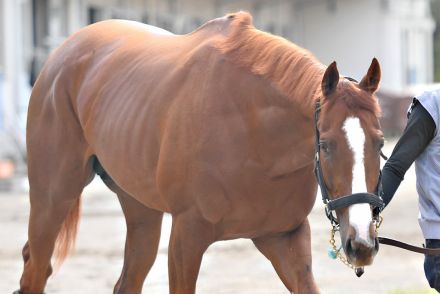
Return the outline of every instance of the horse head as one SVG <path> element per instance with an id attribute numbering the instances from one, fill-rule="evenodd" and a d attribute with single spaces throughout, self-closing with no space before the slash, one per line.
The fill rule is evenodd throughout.
<path id="1" fill-rule="evenodd" d="M 357 194 L 370 195 L 376 194 L 380 179 L 380 153 L 384 143 L 383 135 L 379 123 L 379 116 L 380 110 L 377 99 L 374 94 L 378 87 L 381 75 L 380 66 L 377 59 L 373 60 L 367 73 L 360 83 L 340 77 L 335 61 L 328 67 L 323 77 L 321 87 L 322 92 L 319 118 L 317 122 L 318 142 L 318 153 L 323 181 L 327 191 L 329 200 L 334 200 L 349 195 Z M 350 263 L 357 267 L 371 264 L 378 250 L 378 242 L 374 214 L 375 207 L 369 203 L 360 202 L 335 209 L 337 222 L 341 237 L 342 247 Z"/>

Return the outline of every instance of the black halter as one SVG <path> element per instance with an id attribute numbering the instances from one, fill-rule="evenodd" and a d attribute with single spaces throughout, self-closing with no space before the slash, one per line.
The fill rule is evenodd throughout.
<path id="1" fill-rule="evenodd" d="M 373 206 L 373 216 L 378 221 L 380 213 L 384 207 L 384 203 L 382 199 L 383 192 L 381 182 L 381 171 L 380 173 L 375 193 L 357 193 L 348 195 L 335 199 L 330 199 L 328 190 L 325 183 L 320 162 L 320 132 L 318 126 L 319 115 L 321 108 L 320 100 L 318 99 L 315 106 L 314 122 L 315 124 L 315 165 L 314 172 L 321 191 L 323 201 L 325 205 L 325 212 L 333 227 L 337 229 L 339 228 L 339 223 L 333 212 L 334 210 L 355 204 L 362 203 L 367 203 Z M 356 81 L 350 78 L 345 78 L 351 81 Z"/>

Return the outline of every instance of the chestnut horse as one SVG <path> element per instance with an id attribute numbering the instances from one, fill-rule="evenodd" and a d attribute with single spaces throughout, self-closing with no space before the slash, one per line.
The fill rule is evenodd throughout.
<path id="1" fill-rule="evenodd" d="M 127 231 L 123 269 L 113 293 L 141 293 L 143 283 L 156 257 L 164 212 L 172 214 L 172 229 L 169 246 L 169 286 L 171 294 L 195 292 L 198 273 L 204 252 L 215 241 L 249 237 L 261 253 L 269 259 L 288 290 L 295 293 L 320 293 L 313 279 L 309 223 L 307 217 L 316 201 L 317 185 L 313 172 L 314 158 L 314 104 L 319 98 L 322 105 L 318 126 L 321 133 L 321 166 L 328 190 L 332 198 L 356 192 L 373 192 L 379 175 L 379 151 L 383 140 L 378 121 L 379 107 L 374 94 L 380 79 L 380 69 L 376 58 L 360 84 L 340 77 L 335 63 L 328 67 L 322 65 L 307 51 L 284 39 L 254 29 L 250 14 L 239 12 L 209 22 L 188 35 L 175 35 L 160 29 L 130 21 L 110 20 L 88 26 L 69 38 L 50 56 L 33 89 L 28 112 L 27 143 L 31 206 L 28 241 L 23 249 L 24 267 L 18 294 L 41 294 L 52 271 L 51 258 L 54 252 L 63 260 L 75 238 L 82 190 L 97 173 L 119 199 L 126 219 Z M 378 250 L 370 205 L 363 203 L 336 210 L 345 251 L 355 266 L 369 265 Z"/>

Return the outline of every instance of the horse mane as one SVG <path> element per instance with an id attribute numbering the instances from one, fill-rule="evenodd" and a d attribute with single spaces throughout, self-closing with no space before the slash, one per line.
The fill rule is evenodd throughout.
<path id="1" fill-rule="evenodd" d="M 233 64 L 247 69 L 254 74 L 263 77 L 268 80 L 284 95 L 290 99 L 308 106 L 321 96 L 321 83 L 326 67 L 318 61 L 312 53 L 283 38 L 256 29 L 252 23 L 252 16 L 246 12 L 239 12 L 225 16 L 231 22 L 229 26 L 229 33 L 225 39 L 215 45 Z M 380 108 L 377 99 L 369 97 L 367 93 L 362 91 L 352 83 L 341 79 L 338 88 L 343 89 L 345 93 L 341 93 L 344 103 L 351 109 L 362 109 L 373 112 L 378 117 L 380 113 Z"/>
<path id="2" fill-rule="evenodd" d="M 252 17 L 249 13 L 243 12 L 238 12 L 227 16 L 231 21 L 229 34 L 225 39 L 217 44 L 217 48 L 233 63 L 249 70 L 254 74 L 264 77 L 277 87 L 280 92 L 291 99 L 302 99 L 314 97 L 325 70 L 325 66 L 320 63 L 310 52 L 300 47 L 281 37 L 275 36 L 269 33 L 263 32 L 255 28 L 252 23 Z M 305 101 L 297 101 L 303 103 Z"/>

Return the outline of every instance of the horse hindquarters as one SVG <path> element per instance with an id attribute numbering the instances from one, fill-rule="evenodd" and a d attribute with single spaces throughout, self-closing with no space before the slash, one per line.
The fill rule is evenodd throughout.
<path id="1" fill-rule="evenodd" d="M 93 176 L 90 158 L 87 154 L 88 147 L 82 134 L 81 128 L 70 104 L 70 100 L 64 89 L 59 90 L 56 84 L 53 91 L 45 89 L 44 82 L 50 88 L 51 84 L 45 80 L 43 73 L 34 88 L 30 102 L 28 114 L 27 139 L 28 161 L 28 171 L 30 190 L 30 214 L 28 234 L 28 241 L 23 249 L 24 269 L 20 282 L 20 293 L 42 293 L 48 277 L 52 271 L 50 261 L 54 250 L 56 247 L 61 259 L 66 256 L 70 246 L 74 241 L 79 214 L 79 207 L 80 195 L 85 185 L 90 182 Z"/>

